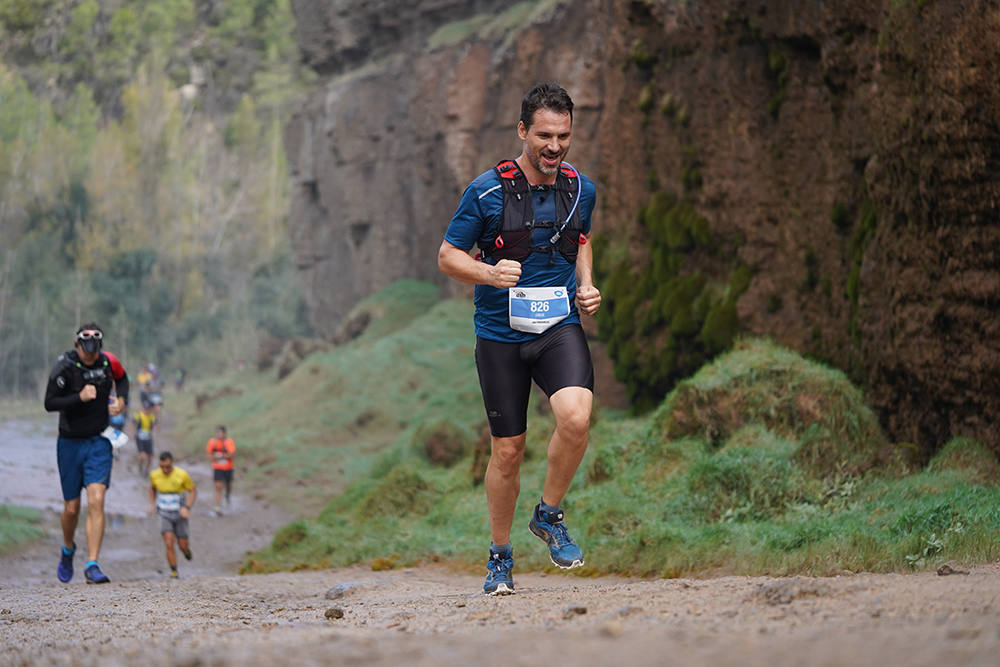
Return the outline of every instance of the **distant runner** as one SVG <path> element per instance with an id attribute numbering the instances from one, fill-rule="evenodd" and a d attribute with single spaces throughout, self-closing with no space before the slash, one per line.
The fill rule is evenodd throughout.
<path id="1" fill-rule="evenodd" d="M 145 477 L 149 475 L 153 456 L 153 431 L 157 421 L 157 417 L 153 407 L 144 403 L 139 412 L 133 415 L 134 429 L 134 437 L 138 453 L 138 471 L 140 476 Z"/>
<path id="2" fill-rule="evenodd" d="M 194 504 L 197 494 L 195 485 L 187 472 L 181 468 L 173 465 L 173 458 L 171 452 L 165 451 L 159 455 L 159 468 L 150 472 L 150 502 L 148 512 L 151 516 L 155 510 L 160 517 L 160 531 L 165 544 L 167 562 L 170 566 L 172 579 L 178 577 L 175 542 L 187 560 L 191 560 L 192 556 L 189 543 L 189 523 L 190 511 Z"/>
<path id="3" fill-rule="evenodd" d="M 89 323 L 80 327 L 75 334 L 74 349 L 63 354 L 52 369 L 47 385 L 44 403 L 46 411 L 60 413 L 57 446 L 57 460 L 64 502 L 61 520 L 64 542 L 57 572 L 58 580 L 65 583 L 72 579 L 76 545 L 74 538 L 81 506 L 81 490 L 86 488 L 88 512 L 86 524 L 88 559 L 84 573 L 87 583 L 101 584 L 111 581 L 99 568 L 98 559 L 105 528 L 104 502 L 106 491 L 109 487 L 113 460 L 111 442 L 101 434 L 109 425 L 109 417 L 122 413 L 128 403 L 129 381 L 126 371 L 115 355 L 102 351 L 104 333 L 97 324 Z M 109 402 L 113 386 L 117 396 Z"/>
<path id="4" fill-rule="evenodd" d="M 215 503 L 213 511 L 216 515 L 222 512 L 223 489 L 227 508 L 231 504 L 230 499 L 234 470 L 234 463 L 235 445 L 233 440 L 227 436 L 226 427 L 221 425 L 217 427 L 215 437 L 208 440 L 206 451 L 210 458 L 213 469 L 213 475 L 215 490 Z"/>

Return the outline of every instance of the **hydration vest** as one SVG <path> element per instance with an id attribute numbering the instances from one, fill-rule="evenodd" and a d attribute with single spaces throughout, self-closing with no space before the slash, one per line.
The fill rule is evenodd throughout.
<path id="1" fill-rule="evenodd" d="M 494 169 L 500 180 L 503 194 L 503 211 L 501 228 L 494 240 L 480 247 L 482 258 L 509 259 L 522 262 L 533 252 L 549 254 L 551 263 L 553 251 L 557 251 L 571 264 L 575 263 L 579 246 L 587 242 L 578 208 L 582 185 L 578 172 L 568 163 L 561 164 L 554 185 L 549 186 L 555 195 L 556 221 L 539 221 L 535 219 L 531 188 L 522 171 L 513 160 L 503 160 Z M 535 228 L 553 228 L 548 244 L 539 246 L 534 245 L 533 232 Z"/>

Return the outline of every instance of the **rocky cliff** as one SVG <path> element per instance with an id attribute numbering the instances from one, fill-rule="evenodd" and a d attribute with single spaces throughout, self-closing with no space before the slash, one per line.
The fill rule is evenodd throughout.
<path id="1" fill-rule="evenodd" d="M 520 2 L 378 2 L 293 0 L 303 59 L 325 78 L 286 130 L 286 146 L 297 189 L 292 215 L 295 250 L 316 327 L 332 335 L 356 300 L 400 277 L 434 280 L 453 293 L 465 289 L 442 278 L 436 268 L 436 249 L 464 186 L 472 177 L 520 149 L 514 130 L 522 92 L 539 80 L 558 80 L 577 102 L 571 162 L 598 181 L 597 228 L 641 257 L 635 218 L 656 190 L 683 196 L 752 273 L 737 303 L 740 330 L 766 336 L 844 369 L 864 387 L 893 439 L 916 443 L 925 455 L 953 435 L 973 435 L 1000 451 L 1000 355 L 997 349 L 1000 289 L 1000 129 L 995 111 L 1000 103 L 1000 13 L 995 2 L 907 1 L 596 0 Z"/>

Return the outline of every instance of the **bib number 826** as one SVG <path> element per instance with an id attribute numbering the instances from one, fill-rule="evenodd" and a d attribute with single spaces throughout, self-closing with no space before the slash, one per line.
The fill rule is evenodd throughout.
<path id="1" fill-rule="evenodd" d="M 530 309 L 532 313 L 542 313 L 550 311 L 550 305 L 548 301 L 532 301 L 530 305 Z"/>

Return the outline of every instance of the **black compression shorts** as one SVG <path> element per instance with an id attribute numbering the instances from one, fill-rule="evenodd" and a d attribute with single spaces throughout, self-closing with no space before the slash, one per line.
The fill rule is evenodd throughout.
<path id="1" fill-rule="evenodd" d="M 525 432 L 527 424 L 527 408 L 532 379 L 549 396 L 563 388 L 573 386 L 583 387 L 593 391 L 594 383 L 593 365 L 584 332 L 579 324 L 574 323 L 555 327 L 535 339 L 522 343 L 504 343 L 477 337 L 475 356 L 483 398 L 492 435 L 496 437 L 511 437 Z"/>

